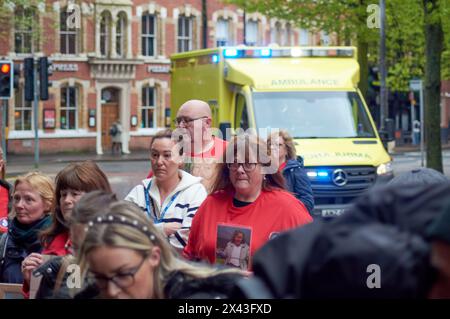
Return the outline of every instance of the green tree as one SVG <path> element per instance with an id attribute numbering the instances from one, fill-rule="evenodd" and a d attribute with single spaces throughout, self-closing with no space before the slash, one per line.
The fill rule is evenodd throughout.
<path id="1" fill-rule="evenodd" d="M 46 7 L 46 0 L 0 0 L 0 41 L 7 41 L 13 29 L 16 28 L 23 30 L 33 30 L 32 35 L 33 41 L 39 41 L 42 34 L 42 27 L 38 21 L 38 7 Z M 23 14 L 17 14 L 17 10 L 23 10 Z M 45 40 L 48 38 L 42 38 Z"/>
<path id="2" fill-rule="evenodd" d="M 299 27 L 307 29 L 313 32 L 324 31 L 330 34 L 336 33 L 341 43 L 347 43 L 351 40 L 355 40 L 358 50 L 358 59 L 360 66 L 360 78 L 359 87 L 364 96 L 366 95 L 368 88 L 368 55 L 370 44 L 376 44 L 378 40 L 378 29 L 372 27 L 368 27 L 368 15 L 367 8 L 374 0 L 292 0 L 288 1 L 270 0 L 261 1 L 259 0 L 224 0 L 226 2 L 235 4 L 250 12 L 257 11 L 262 13 L 270 17 L 276 17 L 294 22 Z"/>
<path id="3" fill-rule="evenodd" d="M 425 69 L 424 93 L 425 123 L 425 137 L 427 144 L 427 167 L 433 168 L 441 172 L 443 171 L 440 131 L 440 103 L 441 73 L 441 59 L 443 50 L 444 40 L 442 25 L 442 13 L 439 0 L 423 0 L 425 43 L 425 54 L 426 58 Z"/>

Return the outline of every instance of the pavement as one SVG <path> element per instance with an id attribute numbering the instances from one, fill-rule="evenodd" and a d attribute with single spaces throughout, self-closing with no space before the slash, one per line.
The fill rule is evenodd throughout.
<path id="1" fill-rule="evenodd" d="M 415 152 L 420 152 L 420 145 L 405 144 L 403 145 L 397 145 L 391 150 L 390 154 L 394 154 L 396 155 Z M 448 144 L 441 144 L 442 150 L 450 150 L 450 143 L 446 143 Z"/>
<path id="2" fill-rule="evenodd" d="M 46 166 L 54 164 L 61 164 L 80 161 L 92 160 L 98 163 L 120 161 L 118 162 L 149 161 L 149 155 L 148 151 L 140 150 L 142 151 L 133 151 L 129 154 L 115 155 L 108 153 L 101 155 L 96 154 L 95 152 L 79 153 L 66 153 L 44 154 L 40 154 L 39 163 Z M 23 155 L 9 154 L 7 158 L 7 177 L 16 176 L 30 170 L 30 167 L 34 167 L 34 155 Z M 420 152 L 420 146 L 407 144 L 393 147 L 390 152 L 391 155 L 398 155 L 417 152 Z M 450 150 L 450 144 L 442 144 L 442 150 Z"/>
<path id="3" fill-rule="evenodd" d="M 95 152 L 79 153 L 66 153 L 44 154 L 40 154 L 39 159 L 39 167 L 46 166 L 57 165 L 88 160 L 92 160 L 98 163 L 119 162 L 130 162 L 137 161 L 135 162 L 149 161 L 149 151 L 134 151 L 129 154 L 113 155 L 109 153 L 101 155 L 96 154 Z M 34 167 L 35 160 L 34 155 L 23 155 L 9 154 L 7 157 L 7 164 L 6 177 L 8 178 L 22 174 L 30 171 L 30 167 Z"/>

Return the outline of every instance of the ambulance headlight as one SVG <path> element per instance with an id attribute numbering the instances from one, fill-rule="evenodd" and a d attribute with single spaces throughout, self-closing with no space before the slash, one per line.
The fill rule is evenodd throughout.
<path id="1" fill-rule="evenodd" d="M 392 162 L 390 161 L 391 162 L 384 163 L 378 166 L 377 169 L 377 175 L 382 175 L 391 174 L 393 171 L 392 166 Z"/>

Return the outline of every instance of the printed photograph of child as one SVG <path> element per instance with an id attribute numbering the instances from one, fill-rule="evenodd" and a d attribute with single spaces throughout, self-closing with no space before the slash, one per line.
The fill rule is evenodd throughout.
<path id="1" fill-rule="evenodd" d="M 251 228 L 232 225 L 220 224 L 217 230 L 216 259 L 216 263 L 223 264 L 230 267 L 234 267 L 243 270 L 248 270 L 250 263 L 250 250 Z"/>

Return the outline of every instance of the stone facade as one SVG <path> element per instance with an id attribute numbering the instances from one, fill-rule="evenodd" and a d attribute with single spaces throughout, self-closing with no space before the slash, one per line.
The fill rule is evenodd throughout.
<path id="1" fill-rule="evenodd" d="M 120 119 L 124 130 L 122 135 L 124 152 L 148 148 L 150 136 L 169 124 L 170 92 L 170 54 L 180 51 L 180 42 L 190 50 L 204 48 L 202 26 L 202 1 L 180 1 L 108 0 L 74 1 L 46 1 L 46 5 L 35 9 L 36 26 L 40 25 L 40 41 L 34 43 L 31 52 L 27 50 L 27 31 L 14 26 L 14 21 L 10 24 L 9 41 L 0 41 L 0 55 L 22 65 L 24 58 L 31 56 L 48 56 L 53 62 L 52 84 L 49 101 L 39 101 L 38 122 L 41 153 L 68 151 L 94 151 L 101 154 L 108 149 L 108 126 L 114 118 Z M 257 45 L 267 45 L 278 40 L 281 45 L 320 44 L 320 37 L 292 27 L 288 22 L 268 18 L 258 13 L 245 14 L 242 10 L 217 0 L 210 0 L 206 2 L 207 20 L 207 47 L 214 47 L 219 44 L 236 45 L 243 43 L 244 19 L 257 23 Z M 34 153 L 34 131 L 32 103 L 23 101 L 23 72 L 19 91 L 9 102 L 7 120 L 8 142 L 8 153 Z M 18 8 L 11 8 L 12 15 L 16 16 Z M 112 116 L 104 112 L 115 112 Z"/>

